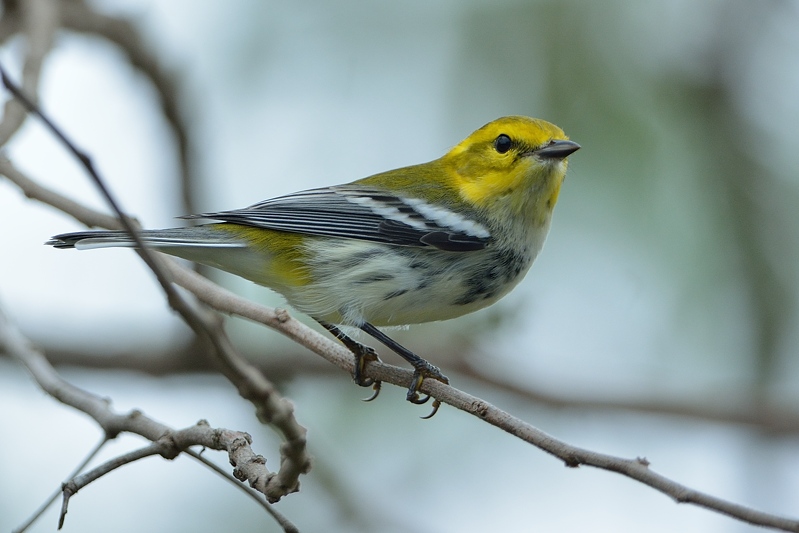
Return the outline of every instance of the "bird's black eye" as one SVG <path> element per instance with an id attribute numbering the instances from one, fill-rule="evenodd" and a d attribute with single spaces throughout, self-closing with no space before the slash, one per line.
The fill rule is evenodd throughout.
<path id="1" fill-rule="evenodd" d="M 513 143 L 511 139 L 508 135 L 504 134 L 500 134 L 494 141 L 494 146 L 497 152 L 503 154 L 509 151 Z"/>

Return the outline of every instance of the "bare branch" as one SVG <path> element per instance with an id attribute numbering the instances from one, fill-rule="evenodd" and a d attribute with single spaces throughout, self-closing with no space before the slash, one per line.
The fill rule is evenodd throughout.
<path id="1" fill-rule="evenodd" d="M 52 206 L 61 211 L 71 213 L 89 227 L 101 227 L 111 229 L 121 229 L 121 224 L 116 218 L 86 207 L 52 190 L 42 186 L 27 177 L 14 166 L 6 157 L 0 156 L 0 174 L 4 175 L 12 182 L 30 199 L 34 199 Z"/>
<path id="2" fill-rule="evenodd" d="M 749 404 L 743 405 L 736 398 L 734 394 L 727 395 L 715 393 L 713 402 L 696 403 L 642 399 L 638 400 L 591 396 L 576 398 L 562 395 L 527 384 L 523 386 L 512 383 L 506 378 L 497 375 L 490 369 L 483 368 L 473 364 L 468 358 L 452 358 L 450 367 L 476 381 L 527 399 L 542 405 L 558 409 L 564 408 L 597 411 L 625 411 L 639 413 L 681 417 L 730 424 L 743 425 L 771 432 L 789 433 L 799 431 L 799 413 L 795 410 L 786 409 L 776 404 L 764 404 L 753 407 Z"/>
<path id="3" fill-rule="evenodd" d="M 5 26 L 3 38 L 6 38 L 12 34 L 12 29 L 24 31 L 27 48 L 22 71 L 22 87 L 27 95 L 37 95 L 39 79 L 44 59 L 52 45 L 53 37 L 59 22 L 59 12 L 58 3 L 53 0 L 28 0 L 16 4 L 19 13 L 12 14 L 10 18 L 15 19 L 19 17 L 20 27 Z M 4 146 L 23 124 L 27 114 L 23 106 L 12 97 L 6 102 L 0 129 L 0 146 Z"/>
<path id="4" fill-rule="evenodd" d="M 59 496 L 63 494 L 63 490 L 60 486 L 59 489 L 53 492 L 43 504 L 33 514 L 27 521 L 12 531 L 12 533 L 22 533 L 28 529 L 49 507 Z M 84 459 L 73 471 L 67 478 L 67 481 L 73 478 L 79 474 L 97 454 L 108 441 L 106 437 L 103 438 L 87 455 Z"/>
<path id="5" fill-rule="evenodd" d="M 478 398 L 462 392 L 441 394 L 434 389 L 452 388 L 439 382 L 430 383 L 432 391 L 425 391 L 444 402 L 474 415 L 562 460 L 567 467 L 590 466 L 622 474 L 651 487 L 671 497 L 676 503 L 690 503 L 756 525 L 795 532 L 799 531 L 799 521 L 762 512 L 742 505 L 736 504 L 690 488 L 671 480 L 649 468 L 649 462 L 644 458 L 625 459 L 591 451 L 570 445 L 551 436 L 542 431 Z M 375 378 L 382 379 L 378 374 Z"/>
<path id="6" fill-rule="evenodd" d="M 108 461 L 86 473 L 78 476 L 63 485 L 63 498 L 61 511 L 59 515 L 58 530 L 62 529 L 68 509 L 68 505 L 70 498 L 82 488 L 113 470 L 142 458 L 147 457 L 161 453 L 162 449 L 160 441 L 156 441 L 143 448 L 129 452 Z"/>
<path id="7" fill-rule="evenodd" d="M 261 499 L 256 491 L 252 489 L 248 489 L 239 483 L 237 479 L 209 460 L 199 453 L 188 448 L 184 453 L 190 456 L 210 469 L 232 484 L 237 488 L 241 489 L 257 503 L 264 508 L 264 510 L 270 514 L 287 533 L 298 533 L 298 529 L 283 515 L 276 510 L 274 506 Z"/>
<path id="8" fill-rule="evenodd" d="M 65 498 L 61 520 L 66 511 L 66 503 L 70 496 L 89 483 L 118 467 L 148 455 L 158 454 L 167 459 L 172 459 L 191 446 L 199 445 L 210 449 L 226 451 L 230 462 L 234 467 L 234 476 L 240 481 L 247 481 L 250 486 L 271 498 L 266 491 L 273 488 L 274 484 L 270 482 L 277 475 L 267 470 L 264 457 L 254 453 L 251 447 L 252 440 L 249 434 L 220 428 L 211 428 L 205 420 L 182 430 L 175 430 L 150 418 L 138 411 L 122 414 L 115 413 L 104 399 L 78 388 L 61 378 L 42 353 L 34 348 L 31 344 L 0 310 L 0 350 L 4 351 L 22 363 L 45 392 L 59 401 L 91 416 L 104 431 L 107 439 L 115 438 L 121 432 L 134 433 L 149 439 L 153 444 L 135 452 L 118 457 L 65 484 Z"/>

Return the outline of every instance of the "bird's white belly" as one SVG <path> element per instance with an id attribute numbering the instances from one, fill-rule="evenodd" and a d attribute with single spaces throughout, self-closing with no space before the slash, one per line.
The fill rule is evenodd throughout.
<path id="1" fill-rule="evenodd" d="M 367 322 L 380 326 L 403 325 L 454 318 L 491 305 L 513 288 L 524 275 L 532 262 L 532 257 L 501 252 L 491 248 L 469 252 L 444 252 L 432 248 L 390 247 L 357 240 L 340 240 L 318 244 L 311 242 L 309 246 L 325 246 L 324 252 L 315 249 L 307 256 L 319 258 L 310 265 L 313 281 L 297 290 L 288 289 L 284 294 L 292 306 L 315 318 L 335 323 L 355 325 Z"/>

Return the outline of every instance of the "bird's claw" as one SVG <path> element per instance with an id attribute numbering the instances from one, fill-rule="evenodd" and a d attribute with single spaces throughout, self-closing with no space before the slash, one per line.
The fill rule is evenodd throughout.
<path id="1" fill-rule="evenodd" d="M 432 410 L 428 415 L 420 417 L 421 419 L 426 420 L 427 420 L 433 417 L 437 412 L 441 404 L 440 400 L 435 399 L 432 405 Z"/>
<path id="2" fill-rule="evenodd" d="M 419 390 L 425 377 L 419 369 L 414 372 L 413 378 L 406 395 L 406 400 L 414 404 L 421 405 L 430 400 L 430 396 L 426 394 L 423 396 L 419 394 Z"/>
<path id="3" fill-rule="evenodd" d="M 370 397 L 361 399 L 365 402 L 370 402 L 377 398 L 381 390 L 382 381 L 371 380 L 372 384 L 373 393 Z"/>
<path id="4" fill-rule="evenodd" d="M 357 385 L 364 387 L 374 386 L 377 382 L 372 378 L 365 378 L 364 375 L 366 365 L 370 362 L 379 360 L 376 352 L 370 347 L 359 344 L 357 349 L 353 349 L 350 347 L 356 359 L 353 374 L 353 378 Z"/>
<path id="5" fill-rule="evenodd" d="M 353 377 L 356 384 L 363 387 L 372 387 L 374 393 L 369 397 L 362 400 L 368 402 L 372 401 L 377 398 L 380 393 L 382 382 L 376 380 L 372 378 L 364 378 L 365 366 L 370 362 L 379 360 L 376 352 L 370 347 L 359 344 L 357 350 L 352 350 L 356 359 L 354 368 Z"/>
<path id="6" fill-rule="evenodd" d="M 348 336 L 340 329 L 334 325 L 323 321 L 319 321 L 320 324 L 337 338 L 351 351 L 355 358 L 355 363 L 353 373 L 353 379 L 357 385 L 364 387 L 372 387 L 374 391 L 371 397 L 364 399 L 364 401 L 372 401 L 379 395 L 381 388 L 381 382 L 373 379 L 364 377 L 366 365 L 370 362 L 379 360 L 378 356 L 375 350 L 356 341 Z"/>
<path id="7" fill-rule="evenodd" d="M 414 366 L 413 378 L 405 399 L 416 405 L 424 404 L 430 400 L 431 396 L 427 394 L 420 396 L 419 391 L 425 378 L 431 378 L 449 385 L 449 379 L 441 373 L 440 369 L 397 343 L 371 324 L 367 322 L 360 326 L 361 329 L 393 350 Z M 379 360 L 375 350 L 356 341 L 344 334 L 337 326 L 323 321 L 319 321 L 321 325 L 336 337 L 354 354 L 355 362 L 353 373 L 353 379 L 359 386 L 366 387 L 371 386 L 374 392 L 371 397 L 364 399 L 364 401 L 371 401 L 378 397 L 381 390 L 381 381 L 371 378 L 364 378 L 365 369 L 368 363 Z M 430 414 L 421 418 L 428 419 L 435 415 L 442 403 L 437 399 L 432 404 L 433 408 Z"/>
<path id="8" fill-rule="evenodd" d="M 449 379 L 441 373 L 439 369 L 425 361 L 426 365 L 420 367 L 415 370 L 412 381 L 406 396 L 407 401 L 417 405 L 421 405 L 427 403 L 431 397 L 429 394 L 420 395 L 419 390 L 425 378 L 432 378 L 449 385 Z M 432 413 L 420 418 L 425 419 L 430 419 L 436 414 L 441 404 L 440 400 L 435 399 L 433 403 Z"/>

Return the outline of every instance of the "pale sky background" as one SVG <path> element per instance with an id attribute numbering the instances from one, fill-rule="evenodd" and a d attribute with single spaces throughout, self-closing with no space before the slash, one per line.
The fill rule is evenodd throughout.
<path id="1" fill-rule="evenodd" d="M 764 381 L 768 399 L 795 410 L 799 396 L 799 282 L 799 164 L 795 158 L 799 117 L 799 2 L 761 3 L 672 0 L 654 5 L 635 2 L 410 1 L 400 3 L 104 0 L 96 3 L 105 12 L 133 16 L 165 64 L 184 76 L 183 105 L 191 114 L 202 211 L 231 209 L 304 188 L 346 182 L 380 171 L 437 158 L 473 130 L 501 115 L 524 114 L 551 120 L 584 147 L 573 156 L 547 244 L 525 281 L 498 306 L 465 319 L 403 331 L 403 342 L 435 362 L 421 346 L 471 338 L 487 370 L 508 380 L 570 396 L 713 403 L 733 397 L 743 405 Z M 307 427 L 316 467 L 278 507 L 304 531 L 547 531 L 748 532 L 756 529 L 700 509 L 680 505 L 630 479 L 586 468 L 571 470 L 535 449 L 446 406 L 431 422 L 417 419 L 428 412 L 402 402 L 403 391 L 389 386 L 375 403 L 362 404 L 363 391 L 342 374 L 332 379 L 303 379 L 281 386 Z M 41 245 L 52 234 L 82 229 L 63 215 L 29 201 L 0 178 L 3 258 L 0 262 L 0 304 L 28 335 L 42 345 L 113 353 L 179 346 L 189 333 L 166 305 L 150 273 L 130 250 L 58 251 Z M 547 409 L 451 375 L 454 384 L 573 444 L 623 457 L 646 456 L 655 470 L 686 485 L 766 511 L 799 517 L 799 441 L 796 434 L 765 435 L 744 427 L 647 415 Z M 126 209 L 148 227 L 180 225 L 174 145 L 148 82 L 128 66 L 118 50 L 97 39 L 61 32 L 44 68 L 40 95 L 45 108 L 93 158 Z M 111 474 L 73 497 L 65 531 L 226 530 L 233 524 L 245 530 L 277 531 L 272 521 L 247 499 L 188 458 L 170 462 L 153 458 Z M 94 424 L 42 395 L 17 364 L 0 357 L 0 428 L 17 439 L 0 439 L 0 532 L 21 524 L 100 436 Z M 276 462 L 276 440 L 225 380 L 216 376 L 155 378 L 129 373 L 65 369 L 65 378 L 113 400 L 118 411 L 136 408 L 176 428 L 207 418 L 212 425 L 252 432 L 259 452 Z M 764 375 L 749 281 L 732 227 L 744 215 L 724 195 L 734 186 L 722 163 L 743 158 L 756 170 L 744 181 L 757 207 L 754 229 L 772 280 L 783 289 L 782 329 Z M 105 208 L 82 171 L 34 120 L 7 147 L 7 156 L 32 177 L 97 208 Z M 264 357 L 287 346 L 273 333 L 234 323 L 237 343 Z M 264 289 L 228 276 L 218 277 L 239 294 L 275 305 L 281 302 Z M 0 61 L 18 72 L 18 40 L 0 49 Z M 375 523 L 351 522 L 340 493 Z M 105 459 L 142 443 L 125 437 L 104 452 Z M 57 510 L 52 510 L 32 531 L 54 531 Z M 485 328 L 498 315 L 505 320 L 495 333 Z M 723 131 L 708 117 L 728 117 Z M 205 452 L 224 466 L 224 456 Z"/>

